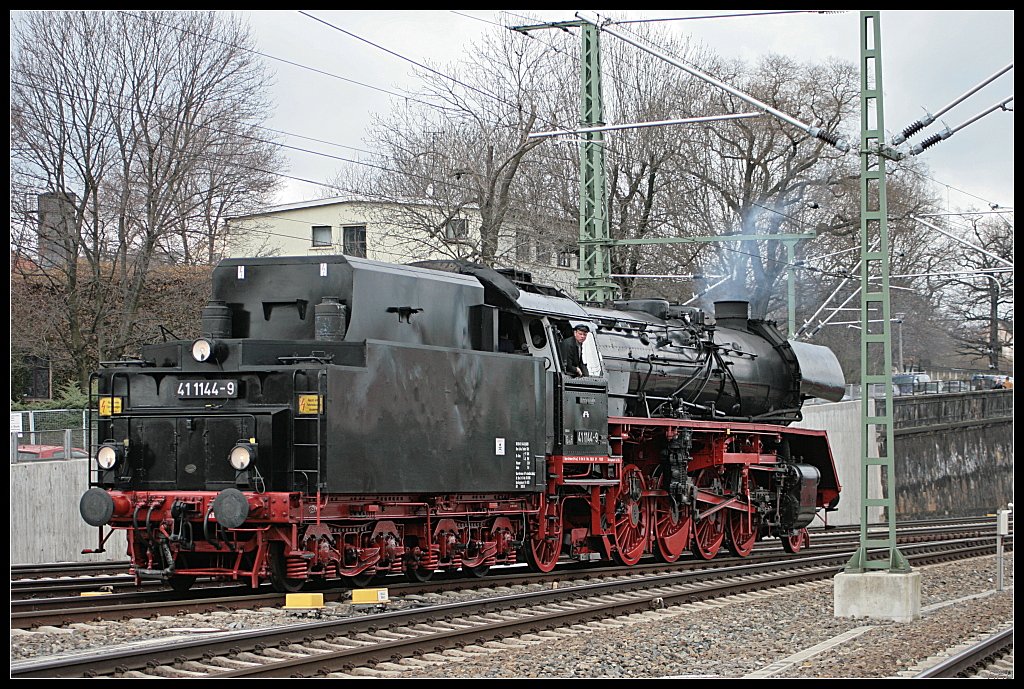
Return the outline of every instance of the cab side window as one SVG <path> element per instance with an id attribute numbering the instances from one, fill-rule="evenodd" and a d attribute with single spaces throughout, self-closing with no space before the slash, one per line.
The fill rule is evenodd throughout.
<path id="1" fill-rule="evenodd" d="M 546 336 L 543 322 L 539 319 L 535 319 L 530 322 L 529 328 L 531 341 L 535 349 L 543 349 L 547 344 L 547 338 Z"/>
<path id="2" fill-rule="evenodd" d="M 498 351 L 505 353 L 526 353 L 527 350 L 522 321 L 514 314 L 506 312 L 501 312 L 499 316 L 498 331 Z"/>

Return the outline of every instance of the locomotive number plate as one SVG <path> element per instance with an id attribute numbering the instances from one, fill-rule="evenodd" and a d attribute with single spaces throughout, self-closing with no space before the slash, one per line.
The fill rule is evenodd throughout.
<path id="1" fill-rule="evenodd" d="M 176 394 L 179 399 L 224 398 L 237 398 L 239 390 L 238 380 L 193 380 L 191 381 L 181 381 L 177 382 Z"/>

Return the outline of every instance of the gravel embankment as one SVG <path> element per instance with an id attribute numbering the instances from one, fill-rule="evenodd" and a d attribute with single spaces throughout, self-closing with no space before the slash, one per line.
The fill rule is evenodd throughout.
<path id="1" fill-rule="evenodd" d="M 672 676 L 807 678 L 870 678 L 912 674 L 918 663 L 979 633 L 990 632 L 1013 623 L 1013 553 L 1005 557 L 1004 592 L 996 593 L 996 557 L 918 568 L 922 575 L 922 619 L 909 623 L 833 617 L 832 581 L 672 608 L 475 647 L 355 672 L 363 676 L 422 678 L 648 678 Z M 11 630 L 11 661 L 175 636 L 234 629 L 249 629 L 296 621 L 295 616 L 284 611 L 266 609 L 255 611 L 229 612 L 44 629 L 30 632 Z M 350 605 L 327 607 L 324 617 L 351 615 Z M 453 595 L 424 597 L 430 602 L 451 602 Z M 807 652 L 820 644 L 825 649 Z"/>
<path id="2" fill-rule="evenodd" d="M 919 568 L 922 575 L 922 619 L 909 623 L 859 619 L 838 619 L 833 616 L 833 589 L 831 581 L 761 594 L 756 594 L 637 615 L 620 623 L 593 624 L 540 636 L 519 650 L 502 650 L 492 643 L 486 655 L 464 656 L 462 662 L 421 667 L 405 676 L 432 678 L 542 678 L 650 678 L 671 676 L 807 678 L 890 678 L 978 633 L 992 632 L 1013 621 L 1012 553 L 1007 556 L 1003 592 L 995 594 L 996 568 L 994 557 Z M 807 658 L 792 657 L 846 633 L 856 635 Z M 932 608 L 951 601 L 960 601 L 943 607 Z M 992 593 L 965 600 L 968 596 Z"/>

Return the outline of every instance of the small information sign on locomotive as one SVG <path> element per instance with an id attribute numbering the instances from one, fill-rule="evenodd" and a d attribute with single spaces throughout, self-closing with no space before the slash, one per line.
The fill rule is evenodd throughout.
<path id="1" fill-rule="evenodd" d="M 238 398 L 239 383 L 234 380 L 184 380 L 178 382 L 176 390 L 177 398 L 182 399 L 213 398 Z"/>
<path id="2" fill-rule="evenodd" d="M 99 416 L 110 416 L 113 414 L 121 414 L 123 402 L 121 397 L 100 397 L 99 402 Z"/>
<path id="3" fill-rule="evenodd" d="M 317 395 L 299 395 L 298 400 L 298 410 L 299 414 L 319 414 L 322 406 L 321 397 Z"/>
<path id="4" fill-rule="evenodd" d="M 515 480 L 517 488 L 529 488 L 534 482 L 536 478 L 536 473 L 530 450 L 530 443 L 527 441 L 515 441 Z"/>

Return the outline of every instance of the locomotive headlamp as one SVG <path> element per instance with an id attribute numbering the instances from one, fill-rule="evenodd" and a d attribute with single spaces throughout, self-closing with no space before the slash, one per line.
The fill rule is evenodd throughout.
<path id="1" fill-rule="evenodd" d="M 193 342 L 191 349 L 191 354 L 195 361 L 199 362 L 216 361 L 218 360 L 221 348 L 217 341 L 207 338 L 199 338 Z"/>
<path id="2" fill-rule="evenodd" d="M 229 462 L 236 471 L 242 471 L 248 468 L 256 456 L 257 452 L 255 444 L 243 441 L 236 444 L 229 453 Z"/>
<path id="3" fill-rule="evenodd" d="M 118 462 L 123 454 L 123 446 L 111 443 L 106 443 L 99 448 L 96 456 L 97 462 L 100 468 L 104 470 L 111 470 Z"/>

